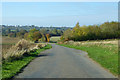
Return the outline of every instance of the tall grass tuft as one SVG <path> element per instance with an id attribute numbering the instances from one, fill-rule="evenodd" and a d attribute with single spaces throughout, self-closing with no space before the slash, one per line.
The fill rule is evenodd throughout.
<path id="1" fill-rule="evenodd" d="M 48 44 L 39 44 L 41 43 L 37 44 L 34 44 L 34 45 L 28 41 L 24 39 L 20 40 L 17 44 L 16 42 L 16 45 L 12 46 L 9 50 L 10 51 L 8 51 L 4 54 L 2 54 L 2 59 L 5 60 L 14 59 L 18 59 L 22 57 L 23 57 L 24 54 L 28 54 L 27 55 L 31 52 L 29 51 L 34 51 L 34 50 L 42 48 L 46 46 Z"/>
<path id="2" fill-rule="evenodd" d="M 29 51 L 30 43 L 26 40 L 23 39 L 19 41 L 16 45 L 11 47 L 7 53 L 2 55 L 3 60 L 6 59 L 4 60 L 11 58 L 18 58 L 22 57 L 23 54 L 27 53 L 28 49 Z"/>

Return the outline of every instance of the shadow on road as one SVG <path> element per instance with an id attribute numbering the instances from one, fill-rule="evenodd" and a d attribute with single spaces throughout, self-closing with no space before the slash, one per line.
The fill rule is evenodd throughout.
<path id="1" fill-rule="evenodd" d="M 50 56 L 48 54 L 41 54 L 36 57 L 41 57 Z"/>

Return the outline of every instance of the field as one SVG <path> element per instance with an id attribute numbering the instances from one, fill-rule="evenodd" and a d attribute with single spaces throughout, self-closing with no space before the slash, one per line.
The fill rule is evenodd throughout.
<path id="1" fill-rule="evenodd" d="M 6 54 L 12 46 L 16 44 L 20 39 L 18 38 L 12 38 L 6 37 L 2 37 L 2 44 L 0 44 L 2 47 L 2 54 Z"/>
<path id="2" fill-rule="evenodd" d="M 70 41 L 72 42 L 66 42 L 63 44 L 59 44 L 59 45 L 71 48 L 73 48 L 85 51 L 87 52 L 89 57 L 93 59 L 93 60 L 97 62 L 102 66 L 107 69 L 112 73 L 115 75 L 116 75 L 120 74 L 118 71 L 118 40 L 105 40 L 101 41 L 91 41 L 75 42 Z"/>
<path id="3" fill-rule="evenodd" d="M 2 44 L 13 44 L 17 43 L 20 39 L 21 38 L 16 38 L 6 37 L 2 37 Z"/>
<path id="4" fill-rule="evenodd" d="M 56 42 L 60 40 L 60 36 L 54 36 L 56 37 L 51 37 L 50 40 L 52 42 Z"/>
<path id="5" fill-rule="evenodd" d="M 12 38 L 6 37 L 2 37 L 2 54 L 6 54 L 4 53 L 8 52 L 9 48 L 16 44 L 20 39 L 18 38 Z"/>

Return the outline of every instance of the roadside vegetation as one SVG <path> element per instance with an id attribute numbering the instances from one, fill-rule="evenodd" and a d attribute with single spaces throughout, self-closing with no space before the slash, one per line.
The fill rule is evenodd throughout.
<path id="1" fill-rule="evenodd" d="M 107 69 L 112 73 L 117 76 L 119 74 L 120 74 L 118 71 L 118 41 L 116 40 L 108 40 L 110 41 L 105 40 L 101 41 L 103 40 L 99 41 L 86 41 L 80 42 L 68 41 L 61 44 L 59 44 L 59 45 L 71 48 L 82 50 L 87 52 L 89 57 L 96 61 L 97 62 L 102 66 Z"/>
<path id="2" fill-rule="evenodd" d="M 40 31 L 35 29 L 32 29 L 28 32 L 24 31 L 26 32 L 23 34 L 21 34 L 19 35 L 23 35 L 23 37 L 19 37 L 3 36 L 2 39 L 2 44 L 0 44 L 2 47 L 2 79 L 6 79 L 14 77 L 14 75 L 21 71 L 21 69 L 25 67 L 28 63 L 36 57 L 37 57 L 37 56 L 40 52 L 45 50 L 51 48 L 51 45 L 50 45 L 46 43 L 41 43 L 44 42 L 49 42 L 50 35 L 49 34 L 45 34 L 43 35 Z M 44 36 L 45 40 L 39 42 L 39 40 L 41 40 Z"/>
<path id="3" fill-rule="evenodd" d="M 55 36 L 57 37 L 50 37 L 50 42 L 58 42 L 60 40 L 60 36 Z"/>
<path id="4" fill-rule="evenodd" d="M 42 51 L 48 49 L 52 47 L 48 44 L 46 43 L 51 42 L 58 42 L 58 44 L 64 46 L 77 49 L 83 50 L 87 52 L 88 52 L 89 57 L 101 64 L 101 65 L 109 70 L 115 75 L 119 73 L 117 69 L 118 69 L 118 52 L 117 54 L 118 49 L 117 44 L 115 39 L 119 38 L 120 32 L 118 29 L 118 22 L 105 22 L 104 24 L 98 25 L 80 26 L 78 22 L 74 28 L 66 27 L 60 27 L 62 28 L 56 27 L 45 27 L 47 28 L 37 27 L 33 25 L 31 26 L 8 26 L 2 25 L 2 37 L 3 35 L 2 42 L 2 51 L 2 64 L 3 68 L 2 75 L 3 78 L 10 78 L 14 76 L 17 73 L 33 59 Z M 98 41 L 90 41 L 92 40 L 100 40 Z M 115 41 L 111 41 L 112 38 Z M 111 40 L 106 40 L 106 39 L 110 39 Z"/>
<path id="5" fill-rule="evenodd" d="M 11 78 L 16 74 L 21 71 L 21 69 L 25 67 L 28 63 L 40 54 L 40 52 L 46 50 L 46 49 L 50 49 L 51 47 L 51 45 L 47 44 L 39 44 L 41 43 L 34 45 L 34 47 L 29 44 L 30 43 L 25 40 L 20 40 L 16 45 L 11 48 L 10 49 L 10 50 L 7 54 L 2 56 L 3 57 L 2 60 L 3 58 L 2 63 L 2 78 L 5 79 Z"/>
<path id="6" fill-rule="evenodd" d="M 120 30 L 118 28 L 118 22 L 106 22 L 100 25 L 91 25 L 87 26 L 83 25 L 85 26 L 80 26 L 78 22 L 75 27 L 72 29 L 67 29 L 63 34 L 61 37 L 61 41 L 67 41 L 71 40 L 76 41 L 80 41 L 95 40 L 99 40 L 110 39 L 114 39 L 119 38 L 120 32 Z"/>
<path id="7" fill-rule="evenodd" d="M 118 40 L 116 40 L 120 38 L 119 34 L 120 36 L 120 30 L 118 28 L 118 22 L 106 22 L 100 25 L 96 25 L 80 26 L 78 22 L 73 29 L 68 29 L 65 31 L 64 32 L 60 39 L 60 41 L 58 43 L 59 45 L 71 48 L 73 48 L 81 50 L 88 52 L 88 56 L 94 60 L 107 69 L 115 75 L 116 75 L 120 74 L 120 72 L 118 72 Z"/>
<path id="8" fill-rule="evenodd" d="M 1 47 L 2 45 L 2 54 L 4 54 L 8 52 L 11 47 L 17 43 L 20 39 L 21 38 L 16 38 L 6 37 L 2 37 L 2 44 L 0 44 Z"/>

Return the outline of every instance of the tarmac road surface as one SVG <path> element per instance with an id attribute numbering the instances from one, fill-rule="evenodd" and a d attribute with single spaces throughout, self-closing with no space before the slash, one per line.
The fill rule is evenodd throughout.
<path id="1" fill-rule="evenodd" d="M 83 52 L 83 51 L 70 48 L 68 48 L 54 44 L 52 44 L 52 48 L 48 50 L 44 51 L 35 59 L 26 67 L 24 69 L 21 73 L 15 76 L 15 78 L 115 78 L 115 76 L 111 74 L 111 73 L 107 71 L 99 65 L 97 64 L 86 56 L 87 53 Z"/>

